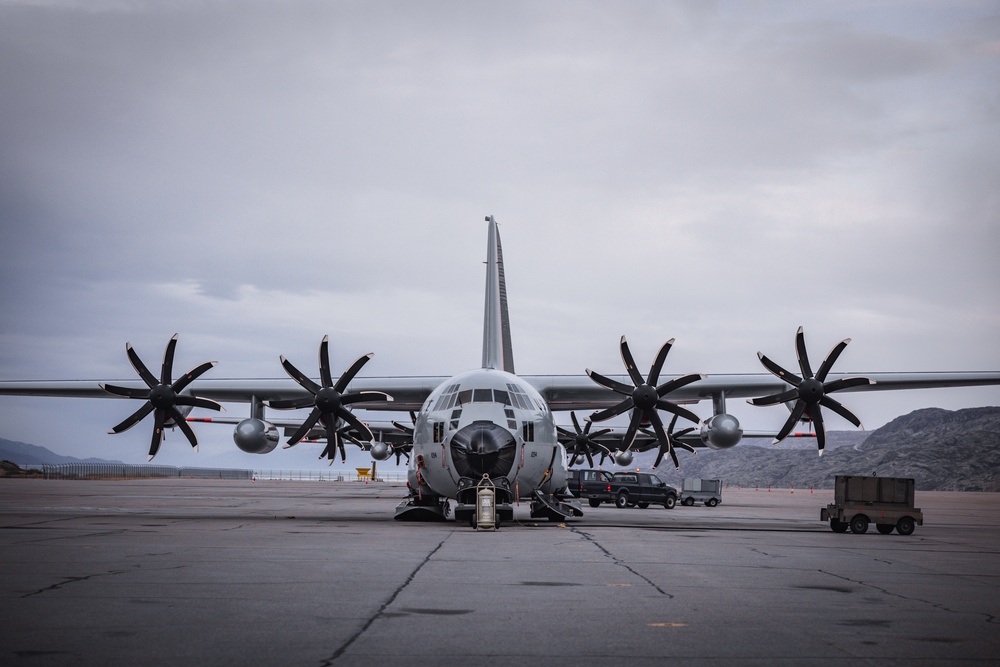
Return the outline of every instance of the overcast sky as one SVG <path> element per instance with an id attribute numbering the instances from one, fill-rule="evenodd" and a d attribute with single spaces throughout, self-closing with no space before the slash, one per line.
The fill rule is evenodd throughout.
<path id="1" fill-rule="evenodd" d="M 10 2 L 0 2 L 0 379 L 121 379 L 135 377 L 123 350 L 129 340 L 150 367 L 158 367 L 166 340 L 178 331 L 177 374 L 211 358 L 221 362 L 207 377 L 283 377 L 279 354 L 313 373 L 319 340 L 329 333 L 336 367 L 374 350 L 366 375 L 454 374 L 480 364 L 486 215 L 496 215 L 503 239 L 517 371 L 525 373 L 621 372 L 617 338 L 626 334 L 642 367 L 668 337 L 677 338 L 664 374 L 761 372 L 757 351 L 794 368 L 793 336 L 802 324 L 815 366 L 837 341 L 852 337 L 836 371 L 1000 371 L 1000 8 L 997 2 L 523 2 Z M 64 454 L 144 461 L 152 418 L 122 436 L 104 434 L 139 405 L 131 402 L 2 397 L 0 437 L 46 445 Z M 848 395 L 843 399 L 871 429 L 916 408 L 999 405 L 1000 388 Z M 787 412 L 735 404 L 730 406 L 747 428 L 779 428 Z M 233 448 L 230 427 L 199 427 L 204 452 Z M 197 463 L 177 433 L 164 446 Z M 852 428 L 831 414 L 829 429 Z"/>

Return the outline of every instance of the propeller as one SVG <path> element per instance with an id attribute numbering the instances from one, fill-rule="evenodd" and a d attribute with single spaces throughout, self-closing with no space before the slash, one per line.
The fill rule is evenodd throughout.
<path id="1" fill-rule="evenodd" d="M 830 409 L 857 427 L 863 428 L 857 416 L 828 394 L 852 387 L 872 385 L 876 382 L 865 377 L 850 377 L 826 382 L 827 376 L 835 362 L 852 339 L 847 338 L 836 345 L 825 358 L 815 375 L 813 375 L 806 350 L 802 326 L 797 329 L 795 346 L 802 377 L 786 370 L 758 351 L 758 356 L 763 366 L 778 378 L 792 385 L 792 389 L 772 395 L 747 400 L 751 405 L 764 406 L 793 402 L 791 414 L 771 444 L 777 443 L 788 436 L 797 421 L 807 419 L 813 422 L 819 453 L 822 457 L 825 446 L 825 426 L 820 406 Z"/>
<path id="2" fill-rule="evenodd" d="M 602 429 L 591 434 L 592 422 L 588 420 L 582 430 L 574 411 L 570 413 L 575 433 L 561 427 L 556 427 L 558 434 L 563 437 L 558 439 L 562 444 L 567 445 L 570 456 L 570 466 L 575 466 L 579 457 L 585 457 L 590 467 L 594 466 L 593 454 L 600 452 L 602 456 L 602 463 L 606 456 L 612 455 L 610 450 L 594 439 L 609 432 L 613 429 Z"/>
<path id="3" fill-rule="evenodd" d="M 654 470 L 660 465 L 665 454 L 669 454 L 674 462 L 676 469 L 679 469 L 679 463 L 675 451 L 678 448 L 685 449 L 693 454 L 697 453 L 694 447 L 678 439 L 695 430 L 695 427 L 688 427 L 674 434 L 674 429 L 679 415 L 674 415 L 666 431 L 667 439 L 669 443 L 669 447 L 664 447 L 663 442 L 659 442 L 659 450 L 652 468 Z M 656 439 L 656 435 L 646 429 L 640 429 L 645 434 Z"/>
<path id="4" fill-rule="evenodd" d="M 133 367 L 149 389 L 134 389 L 101 382 L 99 386 L 109 393 L 122 397 L 145 400 L 145 404 L 123 421 L 108 431 L 112 435 L 128 430 L 152 412 L 154 416 L 154 427 L 148 457 L 149 462 L 156 456 L 163 439 L 163 428 L 172 424 L 181 429 L 193 448 L 198 448 L 196 436 L 177 406 L 201 407 L 218 411 L 224 410 L 223 406 L 209 399 L 181 394 L 192 381 L 217 364 L 214 360 L 197 366 L 173 383 L 172 378 L 172 366 L 178 335 L 174 334 L 166 346 L 159 381 L 146 367 L 130 344 L 126 342 L 126 353 Z"/>
<path id="5" fill-rule="evenodd" d="M 638 371 L 625 337 L 621 336 L 619 352 L 634 386 L 618 382 L 588 369 L 587 373 L 596 383 L 627 397 L 613 407 L 594 413 L 589 417 L 589 421 L 600 422 L 631 410 L 631 418 L 623 440 L 623 454 L 627 454 L 633 443 L 641 421 L 645 419 L 651 424 L 662 451 L 673 453 L 670 441 L 664 429 L 658 410 L 663 410 L 697 423 L 701 420 L 696 414 L 665 399 L 665 395 L 691 383 L 706 378 L 701 374 L 690 374 L 679 377 L 658 385 L 660 372 L 675 339 L 670 339 L 660 349 L 650 369 L 648 378 L 644 380 Z M 678 460 L 673 456 L 675 464 Z"/>
<path id="6" fill-rule="evenodd" d="M 409 443 L 391 444 L 392 449 L 392 453 L 396 458 L 396 466 L 400 465 L 401 457 L 405 456 L 408 463 L 410 462 L 410 453 L 413 448 L 413 439 L 415 431 L 416 419 L 416 414 L 410 410 L 409 415 L 413 425 L 409 426 L 393 420 L 390 422 L 393 426 L 411 437 Z"/>
<path id="7" fill-rule="evenodd" d="M 338 428 L 338 422 L 344 422 L 348 429 L 355 431 L 361 438 L 369 442 L 375 440 L 371 430 L 346 407 L 357 402 L 384 402 L 392 400 L 390 396 L 382 392 L 368 391 L 345 393 L 347 387 L 361 369 L 372 357 L 373 352 L 360 357 L 334 382 L 332 377 L 329 355 L 329 337 L 324 335 L 319 350 L 321 385 L 307 377 L 282 355 L 280 361 L 287 374 L 308 392 L 310 396 L 264 401 L 267 406 L 277 409 L 292 409 L 312 407 L 311 413 L 295 432 L 290 436 L 285 448 L 294 446 L 305 437 L 317 422 L 321 422 L 327 433 L 327 444 L 319 458 L 327 457 L 332 461 L 338 449 L 346 457 L 341 436 L 345 435 L 344 429 Z"/>

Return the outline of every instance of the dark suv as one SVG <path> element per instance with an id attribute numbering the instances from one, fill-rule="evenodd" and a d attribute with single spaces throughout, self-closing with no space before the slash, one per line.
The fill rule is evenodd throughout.
<path id="1" fill-rule="evenodd" d="M 567 487 L 574 496 L 580 499 L 587 498 L 591 507 L 597 507 L 603 502 L 613 502 L 615 497 L 611 489 L 612 476 L 610 472 L 602 470 L 586 469 L 569 469 L 567 473 Z"/>
<path id="2" fill-rule="evenodd" d="M 651 504 L 661 504 L 667 509 L 673 509 L 676 505 L 678 497 L 678 490 L 659 479 L 655 474 L 632 472 L 619 472 L 612 475 L 611 490 L 616 506 L 620 508 L 637 506 L 641 509 L 645 509 Z"/>

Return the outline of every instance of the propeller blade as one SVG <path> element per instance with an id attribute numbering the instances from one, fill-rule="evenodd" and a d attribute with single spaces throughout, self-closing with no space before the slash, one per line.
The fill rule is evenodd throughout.
<path id="1" fill-rule="evenodd" d="M 658 452 L 652 467 L 653 470 L 657 469 L 661 463 L 664 455 L 664 451 L 662 447 L 658 451 Z"/>
<path id="2" fill-rule="evenodd" d="M 358 358 L 344 373 L 338 380 L 333 388 L 339 393 L 343 394 L 349 383 L 361 369 L 374 355 L 374 353 L 370 353 Z"/>
<path id="3" fill-rule="evenodd" d="M 601 411 L 595 412 L 589 416 L 588 420 L 595 422 L 603 421 L 623 413 L 633 406 L 633 399 L 630 397 L 625 399 L 615 406 Z"/>
<path id="4" fill-rule="evenodd" d="M 656 388 L 657 396 L 662 396 L 694 382 L 705 379 L 707 376 L 703 374 L 699 374 L 695 373 L 682 376 L 674 379 L 663 384 Z"/>
<path id="5" fill-rule="evenodd" d="M 311 395 L 307 397 L 285 399 L 281 399 L 264 401 L 265 405 L 272 408 L 283 410 L 310 407 L 315 404 L 315 397 Z"/>
<path id="6" fill-rule="evenodd" d="M 319 350 L 319 363 L 322 387 L 333 387 L 333 383 L 329 355 L 329 337 L 324 335 Z"/>
<path id="7" fill-rule="evenodd" d="M 783 403 L 794 399 L 798 397 L 798 389 L 794 388 L 781 393 L 758 398 L 749 399 L 748 403 L 757 406 L 765 406 Z"/>
<path id="8" fill-rule="evenodd" d="M 780 379 L 796 387 L 800 385 L 802 381 L 798 376 L 786 370 L 771 360 L 762 353 L 758 352 L 759 359 L 764 367 Z"/>
<path id="9" fill-rule="evenodd" d="M 414 427 L 405 425 L 394 420 L 390 422 L 394 427 L 407 434 L 412 436 L 415 431 Z"/>
<path id="10" fill-rule="evenodd" d="M 574 427 L 577 434 L 581 433 L 581 432 L 581 428 L 576 415 L 575 411 L 571 411 L 571 419 Z M 585 429 L 582 432 L 585 433 L 589 432 L 592 423 L 591 421 L 587 421 Z"/>
<path id="11" fill-rule="evenodd" d="M 284 448 L 292 447 L 304 438 L 315 425 L 320 418 L 321 414 L 318 408 L 314 408 L 308 417 L 300 426 L 289 438 Z"/>
<path id="12" fill-rule="evenodd" d="M 186 395 L 177 395 L 174 401 L 175 405 L 181 405 L 197 407 L 219 411 L 225 411 L 224 407 L 216 401 L 205 398 Z"/>
<path id="13" fill-rule="evenodd" d="M 172 366 L 174 357 L 174 353 L 179 335 L 175 333 L 168 342 L 164 352 L 164 356 L 161 368 L 161 378 L 160 383 L 166 385 L 172 385 Z"/>
<path id="14" fill-rule="evenodd" d="M 341 396 L 341 405 L 363 402 L 368 403 L 379 403 L 392 402 L 393 398 L 387 393 L 375 391 L 364 391 Z"/>
<path id="15" fill-rule="evenodd" d="M 594 466 L 594 462 L 593 457 L 589 449 L 585 449 L 584 453 L 589 467 L 593 468 Z"/>
<path id="16" fill-rule="evenodd" d="M 364 441 L 370 442 L 374 440 L 374 436 L 369 427 L 362 422 L 351 412 L 342 407 L 336 411 L 336 416 L 342 419 L 354 429 Z"/>
<path id="17" fill-rule="evenodd" d="M 622 451 L 626 451 L 630 449 L 635 439 L 639 423 L 642 417 L 642 415 L 636 410 L 632 415 L 629 424 L 622 442 Z"/>
<path id="18" fill-rule="evenodd" d="M 804 340 L 804 336 L 803 327 L 799 326 L 796 335 L 796 351 L 797 357 L 803 378 L 808 379 L 813 377 Z"/>
<path id="19" fill-rule="evenodd" d="M 818 447 L 819 455 L 822 456 L 825 449 L 825 428 L 821 410 L 818 408 L 810 412 L 813 424 L 813 429 L 815 433 Z"/>
<path id="20" fill-rule="evenodd" d="M 332 414 L 323 414 L 322 420 L 326 433 L 326 444 L 319 456 L 320 459 L 327 458 L 331 466 L 335 458 L 340 440 L 340 436 L 336 426 L 336 421 Z"/>
<path id="21" fill-rule="evenodd" d="M 112 394 L 128 398 L 139 399 L 148 399 L 149 393 L 150 393 L 149 389 L 139 389 L 122 387 L 115 385 L 104 383 L 99 383 L 99 386 L 106 391 Z"/>
<path id="22" fill-rule="evenodd" d="M 148 457 L 148 461 L 151 461 L 157 453 L 163 438 L 164 411 L 157 408 L 154 412 L 154 425 Z"/>
<path id="23" fill-rule="evenodd" d="M 824 396 L 820 401 L 820 405 L 833 411 L 857 427 L 863 428 L 860 419 L 852 412 L 836 400 L 828 396 Z"/>
<path id="24" fill-rule="evenodd" d="M 171 387 L 175 393 L 179 393 L 185 389 L 191 382 L 199 377 L 204 373 L 218 364 L 218 361 L 209 361 L 201 364 L 190 371 L 177 380 Z"/>
<path id="25" fill-rule="evenodd" d="M 350 442 L 360 447 L 361 449 L 366 450 L 366 448 L 370 449 L 370 447 L 364 443 L 359 440 L 350 433 L 351 427 L 347 426 L 338 430 L 338 434 L 342 437 L 346 439 Z"/>
<path id="26" fill-rule="evenodd" d="M 322 387 L 318 385 L 313 381 L 307 377 L 282 355 L 280 361 L 287 374 L 301 386 L 314 395 L 318 393 Z"/>
<path id="27" fill-rule="evenodd" d="M 845 389 L 857 386 L 866 386 L 873 385 L 876 383 L 868 378 L 860 377 L 852 377 L 850 378 L 845 378 L 833 381 L 824 385 L 824 393 L 828 394 Z"/>
<path id="28" fill-rule="evenodd" d="M 157 380 L 150 372 L 135 352 L 130 343 L 126 343 L 126 349 L 127 355 L 133 367 L 149 388 L 153 388 L 158 384 Z"/>
<path id="29" fill-rule="evenodd" d="M 188 424 L 183 415 L 174 407 L 169 407 L 166 411 L 172 418 L 176 425 L 183 433 L 188 440 L 192 447 L 197 449 L 198 445 L 197 439 L 195 433 Z"/>
<path id="30" fill-rule="evenodd" d="M 697 453 L 696 449 L 692 446 L 686 443 L 679 441 L 674 438 L 672 441 L 672 446 L 675 448 L 679 448 L 687 450 L 693 454 Z"/>
<path id="31" fill-rule="evenodd" d="M 128 430 L 151 413 L 154 409 L 151 403 L 147 402 L 130 416 L 108 431 L 109 434 L 117 434 Z"/>
<path id="32" fill-rule="evenodd" d="M 663 452 L 669 453 L 675 465 L 675 469 L 679 469 L 679 462 L 672 446 L 671 439 L 665 431 L 660 417 L 657 412 L 650 413 L 650 421 L 654 429 L 657 439 L 660 445 L 660 451 L 658 458 L 661 462 Z M 654 467 L 659 466 L 657 462 Z"/>
<path id="33" fill-rule="evenodd" d="M 851 338 L 846 338 L 831 349 L 829 353 L 822 363 L 815 377 L 821 382 L 825 382 L 825 378 L 840 355 L 846 347 L 851 342 Z"/>
<path id="34" fill-rule="evenodd" d="M 593 381 L 602 386 L 613 391 L 624 395 L 631 396 L 635 387 L 610 379 L 590 369 L 586 369 L 586 373 Z"/>
<path id="35" fill-rule="evenodd" d="M 774 444 L 784 439 L 789 434 L 804 412 L 806 405 L 803 401 L 799 400 L 793 408 L 791 413 L 771 444 Z"/>
<path id="36" fill-rule="evenodd" d="M 673 413 L 696 423 L 700 423 L 700 418 L 694 413 L 665 399 L 659 399 L 656 404 L 656 408 L 662 410 Z"/>
<path id="37" fill-rule="evenodd" d="M 658 380 L 662 367 L 669 352 L 676 339 L 670 338 L 660 349 L 651 367 L 648 378 L 647 384 L 654 386 L 658 385 Z"/>
<path id="38" fill-rule="evenodd" d="M 643 379 L 638 370 L 624 335 L 620 338 L 620 349 L 621 357 L 628 373 L 633 382 L 634 386 L 639 386 L 643 384 Z"/>

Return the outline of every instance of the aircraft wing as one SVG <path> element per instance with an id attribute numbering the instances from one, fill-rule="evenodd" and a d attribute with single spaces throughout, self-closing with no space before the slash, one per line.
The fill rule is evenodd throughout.
<path id="1" fill-rule="evenodd" d="M 880 373 L 832 373 L 827 377 L 828 381 L 856 377 L 867 377 L 876 384 L 845 388 L 842 392 L 965 387 L 1000 385 L 1000 372 L 884 372 Z M 600 386 L 586 376 L 521 376 L 538 390 L 552 410 L 584 410 L 601 409 L 616 403 L 623 397 Z M 667 398 L 676 403 L 695 402 L 711 399 L 721 395 L 727 398 L 753 398 L 784 391 L 791 386 L 769 374 L 753 374 L 721 375 L 708 376 L 670 393 Z M 632 384 L 627 375 L 606 375 L 611 379 L 626 384 Z"/>
<path id="2" fill-rule="evenodd" d="M 190 388 L 190 394 L 221 402 L 248 403 L 254 398 L 266 401 L 304 397 L 310 395 L 298 385 L 288 379 L 224 379 L 204 378 L 196 381 Z M 376 409 L 398 411 L 419 410 L 427 396 L 447 378 L 432 376 L 387 378 L 357 378 L 347 387 L 346 392 L 365 391 L 387 392 L 394 400 L 388 403 L 355 403 L 354 407 L 365 409 Z M 120 398 L 105 391 L 97 380 L 72 380 L 68 381 L 0 381 L 0 395 L 97 398 Z M 108 383 L 127 388 L 149 390 L 145 384 L 136 380 L 109 380 Z"/>
<path id="3" fill-rule="evenodd" d="M 885 372 L 879 373 L 830 373 L 828 381 L 861 376 L 873 380 L 876 384 L 845 388 L 843 392 L 965 387 L 1000 385 L 1000 372 Z M 622 396 L 598 385 L 585 375 L 531 375 L 522 377 L 538 390 L 553 411 L 576 410 L 599 410 L 618 403 Z M 669 399 L 678 403 L 693 403 L 723 395 L 727 398 L 754 398 L 786 390 L 790 386 L 772 375 L 762 374 L 710 375 L 670 393 Z M 248 403 L 254 398 L 262 400 L 290 399 L 308 395 L 301 387 L 287 379 L 224 379 L 202 378 L 189 387 L 193 395 L 221 402 Z M 433 390 L 449 378 L 443 376 L 355 377 L 346 391 L 375 391 L 387 393 L 394 399 L 390 403 L 355 403 L 354 407 L 368 410 L 417 411 Z M 104 391 L 96 380 L 72 380 L 68 381 L 0 381 L 0 395 L 103 398 L 119 398 Z M 142 382 L 134 380 L 111 380 L 117 386 L 148 389 Z M 627 385 L 631 382 L 627 375 L 606 375 L 612 379 Z"/>

